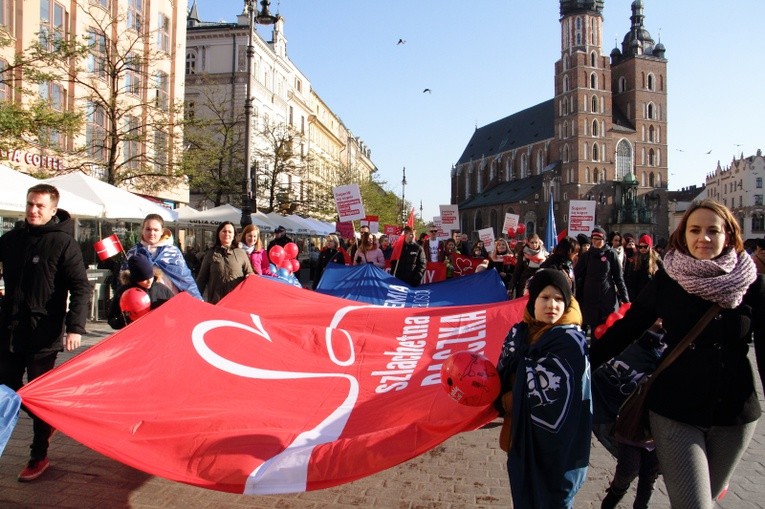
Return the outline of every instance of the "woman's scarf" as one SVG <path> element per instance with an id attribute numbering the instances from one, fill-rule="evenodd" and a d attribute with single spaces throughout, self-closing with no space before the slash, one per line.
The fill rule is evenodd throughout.
<path id="1" fill-rule="evenodd" d="M 254 252 L 256 247 L 256 244 L 251 245 L 253 246 L 249 246 L 243 242 L 239 242 L 239 247 L 245 251 L 248 256 Z"/>
<path id="2" fill-rule="evenodd" d="M 532 316 L 527 307 L 524 307 L 524 313 L 523 320 L 528 326 L 529 343 L 533 344 L 547 331 L 556 326 L 572 324 L 581 325 L 583 320 L 579 305 L 576 299 L 572 296 L 570 304 L 561 317 L 554 324 L 548 324 L 537 320 Z"/>
<path id="3" fill-rule="evenodd" d="M 719 304 L 722 308 L 733 309 L 741 303 L 744 295 L 757 276 L 756 268 L 750 256 L 744 251 L 737 254 L 733 248 L 727 247 L 720 256 L 712 260 L 701 260 L 674 250 L 667 252 L 664 258 L 664 268 L 668 275 L 679 283 L 681 287 L 689 293 Z"/>
<path id="4" fill-rule="evenodd" d="M 523 250 L 523 254 L 528 263 L 530 267 L 535 268 L 539 268 L 539 266 L 546 258 L 546 252 L 543 247 L 535 250 L 530 248 L 529 246 L 525 246 Z"/>

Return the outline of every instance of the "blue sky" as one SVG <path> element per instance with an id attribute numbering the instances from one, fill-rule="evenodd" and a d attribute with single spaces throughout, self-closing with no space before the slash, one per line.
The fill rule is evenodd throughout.
<path id="1" fill-rule="evenodd" d="M 284 17 L 289 57 L 311 82 L 314 89 L 354 133 L 370 146 L 373 160 L 389 189 L 401 195 L 402 167 L 407 167 L 406 197 L 418 210 L 421 199 L 425 221 L 438 214 L 438 205 L 450 203 L 450 168 L 459 158 L 476 126 L 480 126 L 552 98 L 554 63 L 560 56 L 559 1 L 477 0 L 470 2 L 451 0 L 272 0 L 271 11 Z M 668 63 L 669 189 L 704 183 L 705 176 L 720 163 L 727 167 L 735 154 L 753 155 L 758 148 L 765 148 L 765 115 L 762 22 L 765 17 L 764 0 L 717 2 L 682 0 L 644 0 L 645 28 L 666 46 Z M 608 53 L 630 28 L 631 0 L 606 0 L 604 15 L 604 51 Z M 235 21 L 244 3 L 228 0 L 198 0 L 199 17 L 205 21 Z M 269 40 L 270 31 L 260 31 Z"/>

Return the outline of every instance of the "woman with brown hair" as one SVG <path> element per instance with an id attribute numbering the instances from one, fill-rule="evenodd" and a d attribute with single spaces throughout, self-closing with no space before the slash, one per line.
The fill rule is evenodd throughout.
<path id="1" fill-rule="evenodd" d="M 215 244 L 206 254 L 202 261 L 197 279 L 197 284 L 206 301 L 213 304 L 218 302 L 248 276 L 254 274 L 248 255 L 234 243 L 235 229 L 233 223 L 226 221 L 217 226 Z"/>
<path id="2" fill-rule="evenodd" d="M 353 265 L 360 265 L 370 263 L 382 269 L 385 267 L 385 259 L 382 251 L 377 245 L 376 239 L 370 232 L 363 232 L 361 236 L 358 246 L 353 259 Z"/>
<path id="3" fill-rule="evenodd" d="M 651 428 L 672 508 L 712 509 L 716 498 L 723 492 L 752 437 L 761 412 L 751 366 L 748 357 L 749 345 L 753 338 L 761 380 L 765 380 L 765 275 L 758 275 L 750 256 L 744 250 L 740 227 L 731 212 L 724 205 L 706 198 L 690 206 L 670 238 L 663 269 L 658 270 L 635 300 L 623 319 L 616 321 L 599 340 L 592 343 L 590 353 L 593 370 L 623 350 L 659 318 L 663 319 L 667 347 L 663 358 L 670 353 L 709 309 L 716 303 L 721 309 L 683 353 L 656 377 L 649 390 L 647 402 Z"/>
<path id="4" fill-rule="evenodd" d="M 268 255 L 264 249 L 259 227 L 253 224 L 248 224 L 243 230 L 241 234 L 240 248 L 243 249 L 248 256 L 253 270 L 256 274 L 260 275 L 275 276 L 271 271 Z"/>
<path id="5" fill-rule="evenodd" d="M 657 252 L 653 248 L 653 242 L 650 236 L 645 234 L 640 236 L 637 246 L 637 252 L 633 255 L 631 262 L 628 257 L 625 264 L 624 279 L 630 297 L 634 299 L 642 290 L 649 281 L 653 278 L 655 274 L 663 265 L 661 258 Z"/>

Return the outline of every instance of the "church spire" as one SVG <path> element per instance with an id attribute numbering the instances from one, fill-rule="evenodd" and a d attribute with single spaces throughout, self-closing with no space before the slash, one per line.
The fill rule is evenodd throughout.
<path id="1" fill-rule="evenodd" d="M 654 51 L 654 47 L 655 43 L 650 34 L 644 27 L 644 16 L 643 12 L 644 6 L 643 0 L 633 0 L 631 7 L 632 10 L 630 31 L 626 34 L 622 42 L 622 55 L 625 57 L 641 55 L 652 55 Z"/>
<path id="2" fill-rule="evenodd" d="M 577 13 L 593 12 L 601 16 L 604 6 L 604 0 L 560 0 L 560 15 L 563 17 Z"/>

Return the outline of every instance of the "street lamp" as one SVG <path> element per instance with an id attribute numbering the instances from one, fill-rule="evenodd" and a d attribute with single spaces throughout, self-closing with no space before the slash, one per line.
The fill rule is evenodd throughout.
<path id="1" fill-rule="evenodd" d="M 277 21 L 278 17 L 270 14 L 269 10 L 270 0 L 261 0 L 261 11 L 257 10 L 256 0 L 244 0 L 245 8 L 248 18 L 247 63 L 247 73 L 246 96 L 244 109 L 245 113 L 245 192 L 242 198 L 242 214 L 240 222 L 242 228 L 252 223 L 251 213 L 257 210 L 257 201 L 252 199 L 257 190 L 257 185 L 253 190 L 252 165 L 252 116 L 254 107 L 253 86 L 253 68 L 255 52 L 254 42 L 255 34 L 255 24 L 271 25 Z"/>
<path id="2" fill-rule="evenodd" d="M 402 214 L 403 222 L 405 223 L 407 218 L 406 215 L 405 192 L 405 188 L 407 184 L 405 169 L 405 167 L 403 167 L 403 177 L 401 182 L 402 186 L 402 200 L 401 204 L 402 210 Z"/>

